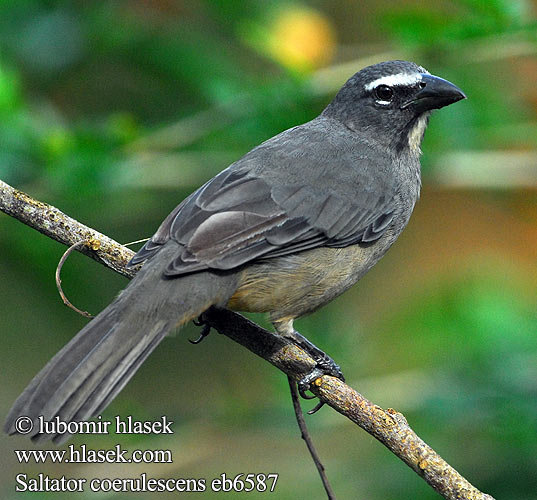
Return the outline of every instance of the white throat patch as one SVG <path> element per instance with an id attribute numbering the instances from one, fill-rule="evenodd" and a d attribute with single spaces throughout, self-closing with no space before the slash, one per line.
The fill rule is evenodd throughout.
<path id="1" fill-rule="evenodd" d="M 369 83 L 365 86 L 365 90 L 369 91 L 381 85 L 394 86 L 412 86 L 421 81 L 421 75 L 418 73 L 399 73 L 397 74 L 384 76 L 377 79 Z"/>
<path id="2" fill-rule="evenodd" d="M 411 151 L 418 154 L 422 154 L 421 153 L 420 145 L 427 125 L 427 114 L 423 114 L 425 115 L 420 116 L 409 133 L 408 140 Z"/>

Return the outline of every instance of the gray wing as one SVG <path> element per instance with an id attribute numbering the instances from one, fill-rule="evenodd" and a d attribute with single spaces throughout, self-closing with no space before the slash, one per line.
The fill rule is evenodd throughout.
<path id="1" fill-rule="evenodd" d="M 182 249 L 165 270 L 167 276 L 179 275 L 205 269 L 229 270 L 251 261 L 282 256 L 322 246 L 343 247 L 358 243 L 370 243 L 381 237 L 393 219 L 394 213 L 393 197 L 395 193 L 388 176 L 382 177 L 384 171 L 364 157 L 356 158 L 351 155 L 337 156 L 321 154 L 310 158 L 296 158 L 295 149 L 277 142 L 277 137 L 254 150 L 212 179 L 176 207 L 163 222 L 155 234 L 133 258 L 129 265 L 134 265 L 151 258 L 165 242 L 171 239 L 179 243 Z M 317 174 L 308 178 L 294 167 L 282 168 L 287 162 L 308 167 L 308 172 Z M 296 137 L 298 144 L 303 143 L 303 138 Z"/>

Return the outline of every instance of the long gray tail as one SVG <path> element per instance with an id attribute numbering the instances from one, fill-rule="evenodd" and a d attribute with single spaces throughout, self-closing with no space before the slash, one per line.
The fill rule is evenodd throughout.
<path id="1" fill-rule="evenodd" d="M 173 279 L 162 279 L 162 269 L 171 259 L 166 255 L 174 251 L 166 245 L 136 276 L 118 298 L 92 320 L 67 344 L 60 350 L 34 378 L 15 402 L 6 419 L 4 430 L 10 434 L 17 433 L 14 422 L 23 415 L 33 420 L 33 430 L 29 435 L 35 441 L 50 439 L 59 444 L 69 438 L 69 434 L 38 434 L 37 418 L 41 415 L 46 422 L 57 417 L 63 422 L 84 421 L 102 412 L 128 382 L 143 362 L 172 328 L 183 325 L 200 314 L 212 305 L 224 305 L 235 290 L 237 278 L 234 274 L 223 275 L 205 271 Z"/>

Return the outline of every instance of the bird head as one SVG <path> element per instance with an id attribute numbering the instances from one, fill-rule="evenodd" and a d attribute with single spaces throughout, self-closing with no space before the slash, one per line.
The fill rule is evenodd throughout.
<path id="1" fill-rule="evenodd" d="M 456 86 L 448 81 L 433 75 L 423 68 L 411 62 L 403 61 L 389 61 L 367 67 L 358 72 L 348 80 L 325 110 L 323 116 L 331 117 L 341 122 L 348 128 L 362 135 L 365 139 L 394 147 L 398 152 L 406 148 L 418 153 L 430 112 L 466 98 L 465 94 Z"/>

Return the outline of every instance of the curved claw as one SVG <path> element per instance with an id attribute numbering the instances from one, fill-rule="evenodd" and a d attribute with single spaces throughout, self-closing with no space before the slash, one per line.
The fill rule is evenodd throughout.
<path id="1" fill-rule="evenodd" d="M 323 407 L 325 403 L 321 401 L 319 401 L 316 406 L 307 412 L 308 415 L 312 415 L 318 411 Z"/>
<path id="2" fill-rule="evenodd" d="M 305 392 L 309 389 L 304 389 L 300 387 L 300 385 L 299 384 L 298 389 L 299 393 L 302 398 L 308 400 L 314 399 L 317 397 L 314 395 L 310 395 Z"/>
<path id="3" fill-rule="evenodd" d="M 193 324 L 196 326 L 203 326 L 205 325 L 205 321 L 203 320 L 201 315 L 197 318 L 192 320 Z"/>
<path id="4" fill-rule="evenodd" d="M 202 322 L 204 320 L 196 320 L 198 321 L 194 320 L 193 321 L 196 326 L 202 326 L 199 337 L 195 340 L 188 339 L 188 341 L 192 344 L 196 345 L 202 342 L 210 333 L 211 329 L 210 325 L 207 324 Z"/>
<path id="5" fill-rule="evenodd" d="M 187 339 L 190 343 L 196 345 L 200 343 L 205 337 L 204 335 L 200 334 L 200 335 L 197 339 L 193 340 L 191 339 Z"/>
<path id="6" fill-rule="evenodd" d="M 316 367 L 299 380 L 297 385 L 300 396 L 305 399 L 313 399 L 317 397 L 314 395 L 309 395 L 305 393 L 310 389 L 311 384 L 319 377 L 320 377 L 325 373 L 317 367 Z"/>

